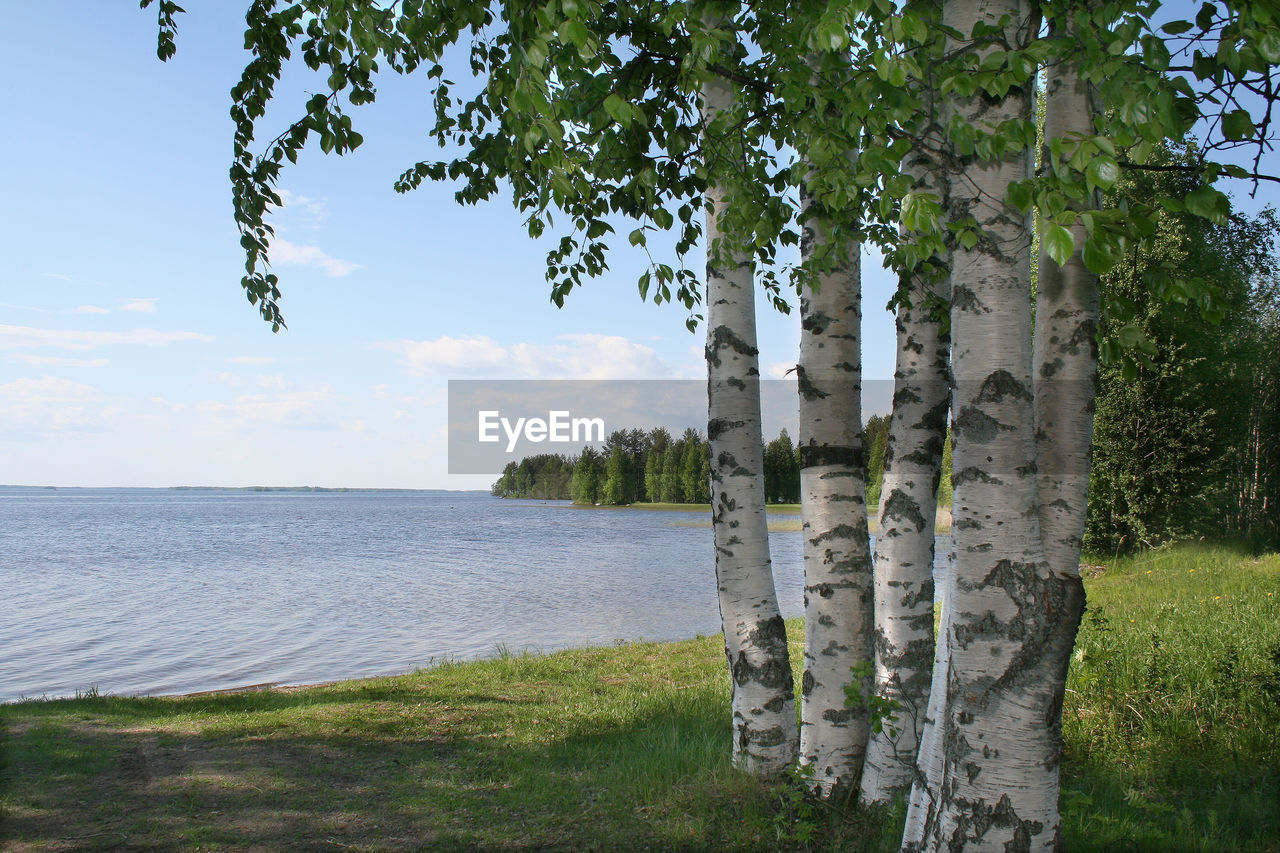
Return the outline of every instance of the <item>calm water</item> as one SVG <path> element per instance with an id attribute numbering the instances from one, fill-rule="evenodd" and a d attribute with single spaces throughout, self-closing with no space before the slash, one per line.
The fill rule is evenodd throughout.
<path id="1" fill-rule="evenodd" d="M 685 513 L 576 510 L 563 503 L 514 502 L 478 493 L 315 493 L 104 489 L 60 490 L 0 488 L 0 578 L 6 604 L 0 612 L 0 700 L 73 694 L 91 688 L 114 694 L 180 693 L 268 682 L 291 684 L 407 671 L 443 659 L 492 655 L 499 648 L 547 650 L 630 639 L 673 639 L 718 631 L 710 529 L 678 525 L 699 517 Z M 770 538 L 783 613 L 796 616 L 802 609 L 800 535 L 781 531 Z"/>

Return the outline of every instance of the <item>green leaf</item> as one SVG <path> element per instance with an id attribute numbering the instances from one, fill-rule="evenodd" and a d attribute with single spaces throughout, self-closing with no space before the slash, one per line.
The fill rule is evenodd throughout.
<path id="1" fill-rule="evenodd" d="M 1142 37 L 1143 54 L 1148 66 L 1157 71 L 1164 71 L 1168 69 L 1170 64 L 1170 54 L 1162 39 L 1153 35 L 1147 35 Z"/>
<path id="2" fill-rule="evenodd" d="M 1192 214 L 1209 220 L 1219 225 L 1225 224 L 1230 208 L 1229 202 L 1224 194 L 1210 186 L 1199 186 L 1185 196 L 1184 203 L 1187 211 Z"/>
<path id="3" fill-rule="evenodd" d="M 1104 156 L 1099 156 L 1092 159 L 1086 169 L 1086 178 L 1093 185 L 1105 190 L 1111 189 L 1119 178 L 1119 167 L 1114 159 Z"/>
<path id="4" fill-rule="evenodd" d="M 581 21 L 575 20 L 568 20 L 560 26 L 559 30 L 561 39 L 580 48 L 586 45 L 589 35 L 586 27 Z"/>
<path id="5" fill-rule="evenodd" d="M 641 246 L 645 245 L 646 239 L 645 235 L 642 229 L 637 228 L 630 233 L 629 238 L 629 243 L 634 246 Z"/>
<path id="6" fill-rule="evenodd" d="M 620 125 L 625 126 L 630 123 L 632 115 L 632 109 L 617 93 L 611 93 L 604 101 L 603 106 L 606 112 Z"/>
<path id="7" fill-rule="evenodd" d="M 1110 271 L 1116 262 L 1116 256 L 1106 247 L 1091 239 L 1086 241 L 1082 250 L 1082 258 L 1087 268 L 1096 275 L 1103 275 Z"/>
<path id="8" fill-rule="evenodd" d="M 1041 245 L 1043 250 L 1060 266 L 1065 265 L 1074 250 L 1074 240 L 1069 230 L 1060 225 L 1050 223 L 1042 236 Z"/>
<path id="9" fill-rule="evenodd" d="M 1140 327 L 1134 324 L 1128 324 L 1117 330 L 1116 337 L 1121 347 L 1125 349 L 1132 349 L 1138 346 L 1146 339 L 1146 335 Z"/>
<path id="10" fill-rule="evenodd" d="M 1178 20 L 1167 23 L 1161 27 L 1162 31 L 1169 35 L 1179 35 L 1189 30 L 1194 26 L 1191 22 L 1183 20 Z"/>
<path id="11" fill-rule="evenodd" d="M 1006 192 L 1006 201 L 1014 207 L 1025 213 L 1031 210 L 1034 200 L 1033 183 L 1028 181 L 1009 183 Z"/>
<path id="12" fill-rule="evenodd" d="M 1223 118 L 1222 126 L 1224 135 L 1230 140 L 1242 140 L 1250 138 L 1254 133 L 1254 125 L 1248 110 L 1239 109 L 1226 114 Z"/>
<path id="13" fill-rule="evenodd" d="M 1280 33 L 1273 29 L 1261 34 L 1252 44 L 1265 61 L 1271 64 L 1280 64 Z"/>

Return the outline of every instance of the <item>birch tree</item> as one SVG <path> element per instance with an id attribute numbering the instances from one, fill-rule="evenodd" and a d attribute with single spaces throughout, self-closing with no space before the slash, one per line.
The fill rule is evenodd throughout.
<path id="1" fill-rule="evenodd" d="M 754 278 L 749 256 L 723 237 L 729 195 L 713 175 L 735 172 L 746 164 L 732 127 L 736 109 L 733 85 L 721 76 L 711 76 L 701 87 L 704 156 L 712 176 L 705 195 L 707 262 L 706 286 L 708 391 L 709 403 L 708 434 L 712 458 L 711 471 L 716 580 L 732 690 L 733 752 L 735 765 L 761 775 L 778 774 L 795 764 L 798 746 L 793 681 L 785 625 L 779 611 L 770 562 L 765 504 Z M 737 48 L 736 38 L 725 29 L 733 16 L 710 5 L 703 13 L 710 33 L 721 35 L 719 50 Z"/>
<path id="2" fill-rule="evenodd" d="M 831 214 L 802 191 L 806 219 L 801 253 L 811 258 L 819 247 L 828 250 L 827 267 L 800 296 L 801 339 L 798 372 L 803 553 L 805 572 L 805 667 L 803 676 L 800 745 L 802 762 L 813 769 L 813 780 L 824 795 L 858 786 L 869 732 L 867 707 L 851 707 L 846 693 L 853 665 L 872 659 L 872 577 L 865 497 L 866 470 L 861 437 L 861 289 L 859 245 L 832 246 L 826 242 Z M 865 678 L 859 689 L 870 690 Z"/>

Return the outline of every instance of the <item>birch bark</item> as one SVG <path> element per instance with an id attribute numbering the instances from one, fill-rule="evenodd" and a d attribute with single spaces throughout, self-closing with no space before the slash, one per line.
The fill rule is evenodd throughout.
<path id="1" fill-rule="evenodd" d="M 946 583 L 945 647 L 935 670 L 929 715 L 932 719 L 931 754 L 920 755 L 926 775 L 933 766 L 935 777 L 914 789 L 903 847 L 937 852 L 1054 850 L 1060 846 L 1057 794 L 1059 743 L 1047 722 L 1060 698 L 1061 683 L 1050 670 L 1054 630 L 1064 603 L 1044 554 L 1038 515 L 1030 302 L 1030 222 L 1003 202 L 1009 183 L 1028 177 L 1032 161 L 1024 149 L 991 161 L 961 160 L 964 169 L 952 180 L 948 207 L 951 222 L 975 219 L 980 239 L 970 250 L 958 246 L 953 255 L 951 327 L 954 378 L 953 566 Z M 1004 44 L 1013 46 L 1039 25 L 1022 0 L 948 0 L 943 22 L 958 33 L 971 33 L 979 20 L 1002 31 Z M 998 100 L 980 95 L 955 102 L 958 117 L 976 128 L 1031 118 L 1031 83 Z"/>
<path id="2" fill-rule="evenodd" d="M 950 401 L 950 337 L 936 318 L 930 296 L 949 301 L 949 279 L 915 280 L 910 283 L 911 306 L 898 308 L 895 384 L 874 557 L 876 693 L 897 703 L 897 712 L 870 736 L 861 786 L 861 798 L 867 802 L 887 802 L 910 787 L 927 709 L 934 652 L 934 562 L 937 495 Z M 913 163 L 919 189 L 937 191 L 928 178 L 927 163 Z"/>
<path id="3" fill-rule="evenodd" d="M 794 690 L 785 626 L 778 607 L 771 567 L 764 502 L 759 378 L 752 267 L 748 256 L 739 251 L 720 251 L 726 207 L 726 189 L 713 181 L 705 193 L 707 262 L 706 290 L 708 335 L 705 352 L 708 368 L 708 435 L 711 451 L 711 490 L 717 588 L 732 688 L 733 752 L 736 767 L 764 776 L 781 772 L 796 762 L 798 746 Z M 711 172 L 732 165 L 736 141 L 716 138 L 721 116 L 732 111 L 735 93 L 727 81 L 717 77 L 706 82 L 701 88 L 705 157 L 721 161 L 708 166 Z"/>
<path id="4" fill-rule="evenodd" d="M 1087 237 L 1084 225 L 1077 222 L 1071 229 L 1076 249 L 1062 266 L 1042 252 L 1039 268 L 1034 346 L 1035 408 L 1038 478 L 1038 510 L 1045 554 L 1049 564 L 1051 596 L 1058 606 L 1047 652 L 1048 672 L 1056 687 L 1047 719 L 1055 748 L 1061 750 L 1061 710 L 1070 657 L 1085 606 L 1085 592 L 1079 569 L 1081 546 L 1086 523 L 1092 431 L 1097 378 L 1099 303 L 1098 278 L 1084 266 L 1081 249 Z M 1047 68 L 1045 140 L 1086 138 L 1094 134 L 1093 115 L 1089 89 L 1072 64 L 1062 63 Z M 1048 149 L 1042 154 L 1045 163 L 1053 155 Z M 1096 197 L 1089 200 L 1094 208 L 1100 206 Z"/>
<path id="5" fill-rule="evenodd" d="M 861 437 L 860 270 L 859 245 L 852 243 L 835 253 L 839 258 L 816 278 L 818 287 L 801 294 L 801 341 L 798 371 L 801 485 L 805 579 L 805 649 L 800 736 L 801 761 L 814 769 L 813 780 L 823 795 L 857 789 L 869 733 L 867 708 L 846 707 L 846 690 L 854 664 L 872 661 L 872 570 L 865 498 L 866 469 Z M 801 253 L 808 260 L 827 239 L 829 213 L 802 192 L 806 220 Z M 865 696 L 871 684 L 860 685 Z"/>

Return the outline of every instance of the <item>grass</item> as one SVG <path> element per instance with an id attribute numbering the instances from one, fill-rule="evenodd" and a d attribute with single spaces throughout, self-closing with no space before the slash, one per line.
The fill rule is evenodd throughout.
<path id="1" fill-rule="evenodd" d="M 1072 851 L 1280 851 L 1280 556 L 1254 558 L 1245 551 L 1222 547 L 1182 546 L 1091 567 L 1096 576 L 1087 582 L 1088 608 L 1076 645 L 1064 708 L 1063 814 Z"/>
<path id="2" fill-rule="evenodd" d="M 536 656 L 506 654 L 491 660 L 441 666 L 412 675 L 319 686 L 173 698 L 86 698 L 4 706 L 0 846 L 7 850 L 122 847 L 197 850 L 357 849 L 764 850 L 786 847 L 805 802 L 732 770 L 729 763 L 728 681 L 718 636 L 671 644 L 638 643 Z M 825 809 L 817 816 L 824 849 L 876 850 L 871 816 Z"/>
<path id="3" fill-rule="evenodd" d="M 304 688 L 143 699 L 92 696 L 0 706 L 0 846 L 7 850 L 108 849 L 223 849 L 888 850 L 895 849 L 900 814 L 817 808 L 785 786 L 759 783 L 729 768 L 728 683 L 718 636 L 668 644 L 643 643 L 443 665 L 417 674 Z M 1091 609 L 1083 626 L 1066 699 L 1063 810 L 1068 847 L 1074 851 L 1280 851 L 1280 556 L 1256 559 L 1228 548 L 1182 548 L 1105 564 L 1088 582 Z"/>

